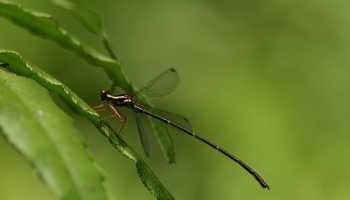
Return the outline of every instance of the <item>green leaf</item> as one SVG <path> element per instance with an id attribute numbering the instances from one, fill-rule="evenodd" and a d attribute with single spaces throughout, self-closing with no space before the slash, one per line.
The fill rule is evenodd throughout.
<path id="1" fill-rule="evenodd" d="M 108 199 L 103 184 L 104 178 L 99 170 L 97 170 L 93 162 L 85 148 L 86 147 L 71 119 L 53 102 L 48 92 L 34 81 L 11 73 L 0 71 L 0 126 L 5 137 L 11 145 L 19 151 L 32 165 L 36 173 L 42 180 L 57 199 Z"/>
<path id="2" fill-rule="evenodd" d="M 134 90 L 123 74 L 119 66 L 119 62 L 101 54 L 77 39 L 77 38 L 61 27 L 52 15 L 31 11 L 22 7 L 18 4 L 11 2 L 0 2 L 0 15 L 10 20 L 14 23 L 41 37 L 54 41 L 65 48 L 73 52 L 91 64 L 103 68 L 107 75 L 113 83 L 113 87 L 117 86 L 121 88 L 125 91 Z M 172 140 L 170 136 L 165 129 L 167 128 L 155 119 L 150 119 L 155 128 L 156 136 L 160 144 L 169 163 L 175 163 L 175 155 Z M 148 106 L 152 107 L 145 97 L 139 98 Z M 65 6 L 69 7 L 69 3 Z M 27 73 L 33 73 L 32 71 Z"/>
<path id="3" fill-rule="evenodd" d="M 110 45 L 108 41 L 107 35 L 103 28 L 102 24 L 102 20 L 100 14 L 92 10 L 87 7 L 81 2 L 78 0 L 68 1 L 70 0 L 48 0 L 50 3 L 56 6 L 61 7 L 65 9 L 70 10 L 74 13 L 75 17 L 79 20 L 82 25 L 86 27 L 89 31 L 98 36 L 102 39 L 106 49 L 109 53 L 111 57 L 112 58 L 117 60 L 117 58 L 113 52 Z"/>
<path id="4" fill-rule="evenodd" d="M 158 143 L 162 145 L 161 146 L 162 149 L 165 154 L 165 156 L 171 164 L 176 162 L 175 159 L 175 154 L 174 149 L 173 142 L 170 135 L 169 134 L 167 130 L 166 132 L 167 127 L 165 123 L 158 120 L 155 120 L 149 117 L 147 118 L 150 120 L 151 120 L 153 128 L 155 131 L 156 137 L 157 135 Z"/>
<path id="5" fill-rule="evenodd" d="M 39 68 L 23 59 L 18 53 L 12 51 L 0 50 L 0 62 L 8 63 L 9 65 L 5 68 L 12 72 L 32 79 L 47 89 L 47 90 L 56 92 L 65 103 L 71 107 L 73 111 L 84 116 L 91 121 L 106 138 L 112 130 L 104 121 L 100 121 L 99 115 L 93 111 L 85 111 L 90 107 L 72 91 L 67 87 L 40 69 Z M 135 161 L 139 177 L 148 190 L 158 199 L 173 199 L 172 195 L 167 190 L 156 177 L 147 165 L 136 152 L 121 139 L 114 134 L 110 141 L 113 146 L 125 156 Z M 59 126 L 57 123 L 55 126 Z"/>
<path id="6" fill-rule="evenodd" d="M 106 33 L 103 29 L 102 22 L 100 15 L 96 12 L 90 9 L 83 5 L 80 1 L 76 0 L 72 1 L 66 0 L 47 0 L 53 5 L 61 7 L 65 9 L 73 11 L 73 12 L 77 18 L 88 30 L 102 38 L 103 38 Z"/>
<path id="7" fill-rule="evenodd" d="M 129 88 L 128 82 L 125 78 L 121 71 L 119 66 L 119 62 L 104 55 L 93 49 L 87 45 L 80 41 L 74 36 L 66 30 L 60 26 L 53 16 L 43 13 L 28 10 L 24 8 L 20 5 L 16 3 L 10 2 L 0 2 L 0 15 L 10 20 L 14 23 L 26 29 L 32 33 L 39 36 L 56 42 L 56 43 L 69 50 L 72 51 L 84 59 L 91 64 L 95 66 L 101 67 L 105 70 L 107 75 L 113 82 L 115 84 L 123 88 L 124 90 Z"/>

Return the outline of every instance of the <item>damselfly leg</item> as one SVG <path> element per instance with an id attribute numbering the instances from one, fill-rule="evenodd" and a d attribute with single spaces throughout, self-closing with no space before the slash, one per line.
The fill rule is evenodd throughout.
<path id="1" fill-rule="evenodd" d="M 98 106 L 92 107 L 86 110 L 93 110 L 97 112 L 102 112 L 107 111 L 111 108 L 115 114 L 104 117 L 102 117 L 101 120 L 104 120 L 112 118 L 117 117 L 119 118 L 119 122 L 115 128 L 108 136 L 108 141 L 120 126 L 121 124 L 121 127 L 118 132 L 117 135 L 121 137 L 121 134 L 120 134 L 126 122 L 127 118 L 122 113 L 118 112 L 116 108 L 115 108 L 108 102 L 103 104 L 102 104 Z M 108 105 L 107 106 L 107 107 L 104 106 Z"/>

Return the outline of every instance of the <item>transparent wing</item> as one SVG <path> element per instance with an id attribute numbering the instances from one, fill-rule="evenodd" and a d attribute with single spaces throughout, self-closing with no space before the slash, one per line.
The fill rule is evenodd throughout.
<path id="1" fill-rule="evenodd" d="M 192 131 L 192 127 L 188 119 L 183 116 L 182 116 L 178 114 L 163 110 L 159 109 L 156 109 L 145 105 L 141 105 L 137 104 L 141 107 L 147 110 L 148 111 L 158 115 L 180 126 L 190 131 Z M 173 128 L 176 130 L 179 130 L 175 128 Z"/>
<path id="2" fill-rule="evenodd" d="M 178 86 L 180 82 L 180 78 L 176 70 L 172 68 L 169 69 L 160 74 L 152 80 L 144 87 L 139 90 L 136 94 L 136 96 L 140 94 L 143 94 L 150 97 L 161 97 L 169 94 L 175 90 Z"/>
<path id="3" fill-rule="evenodd" d="M 140 137 L 141 143 L 145 152 L 146 156 L 149 157 L 150 153 L 149 139 L 145 130 L 144 126 L 143 126 L 141 121 L 137 113 L 135 112 L 134 112 L 138 128 L 139 135 Z"/>

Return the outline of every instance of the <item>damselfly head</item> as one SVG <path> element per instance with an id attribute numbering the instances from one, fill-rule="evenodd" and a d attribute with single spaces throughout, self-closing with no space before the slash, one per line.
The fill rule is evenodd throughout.
<path id="1" fill-rule="evenodd" d="M 101 90 L 100 93 L 100 101 L 104 101 L 109 97 L 107 96 L 111 93 L 107 90 Z"/>

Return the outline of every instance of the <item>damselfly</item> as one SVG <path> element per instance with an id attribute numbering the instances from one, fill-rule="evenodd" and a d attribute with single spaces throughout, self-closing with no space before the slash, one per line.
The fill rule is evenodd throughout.
<path id="1" fill-rule="evenodd" d="M 114 134 L 116 130 L 120 127 L 118 135 L 123 128 L 126 120 L 125 116 L 118 112 L 116 108 L 119 107 L 126 107 L 132 109 L 135 114 L 141 141 L 144 151 L 148 157 L 150 150 L 148 137 L 139 117 L 138 114 L 144 114 L 161 121 L 176 129 L 196 138 L 220 152 L 232 160 L 236 162 L 254 177 L 260 184 L 264 188 L 270 188 L 267 184 L 260 176 L 260 175 L 238 158 L 206 139 L 192 132 L 191 125 L 187 119 L 179 115 L 156 109 L 141 104 L 138 100 L 138 96 L 143 95 L 151 97 L 159 97 L 164 96 L 174 91 L 179 84 L 179 76 L 175 69 L 170 68 L 156 77 L 144 87 L 134 94 L 132 92 L 118 95 L 113 95 L 107 90 L 102 90 L 100 93 L 100 100 L 104 102 L 101 105 L 90 108 L 96 111 L 106 111 L 111 108 L 115 114 L 102 118 L 102 120 L 109 118 L 118 117 L 120 121 L 115 129 L 110 133 L 109 138 Z M 177 119 L 171 121 L 169 117 L 170 115 L 172 119 Z"/>

